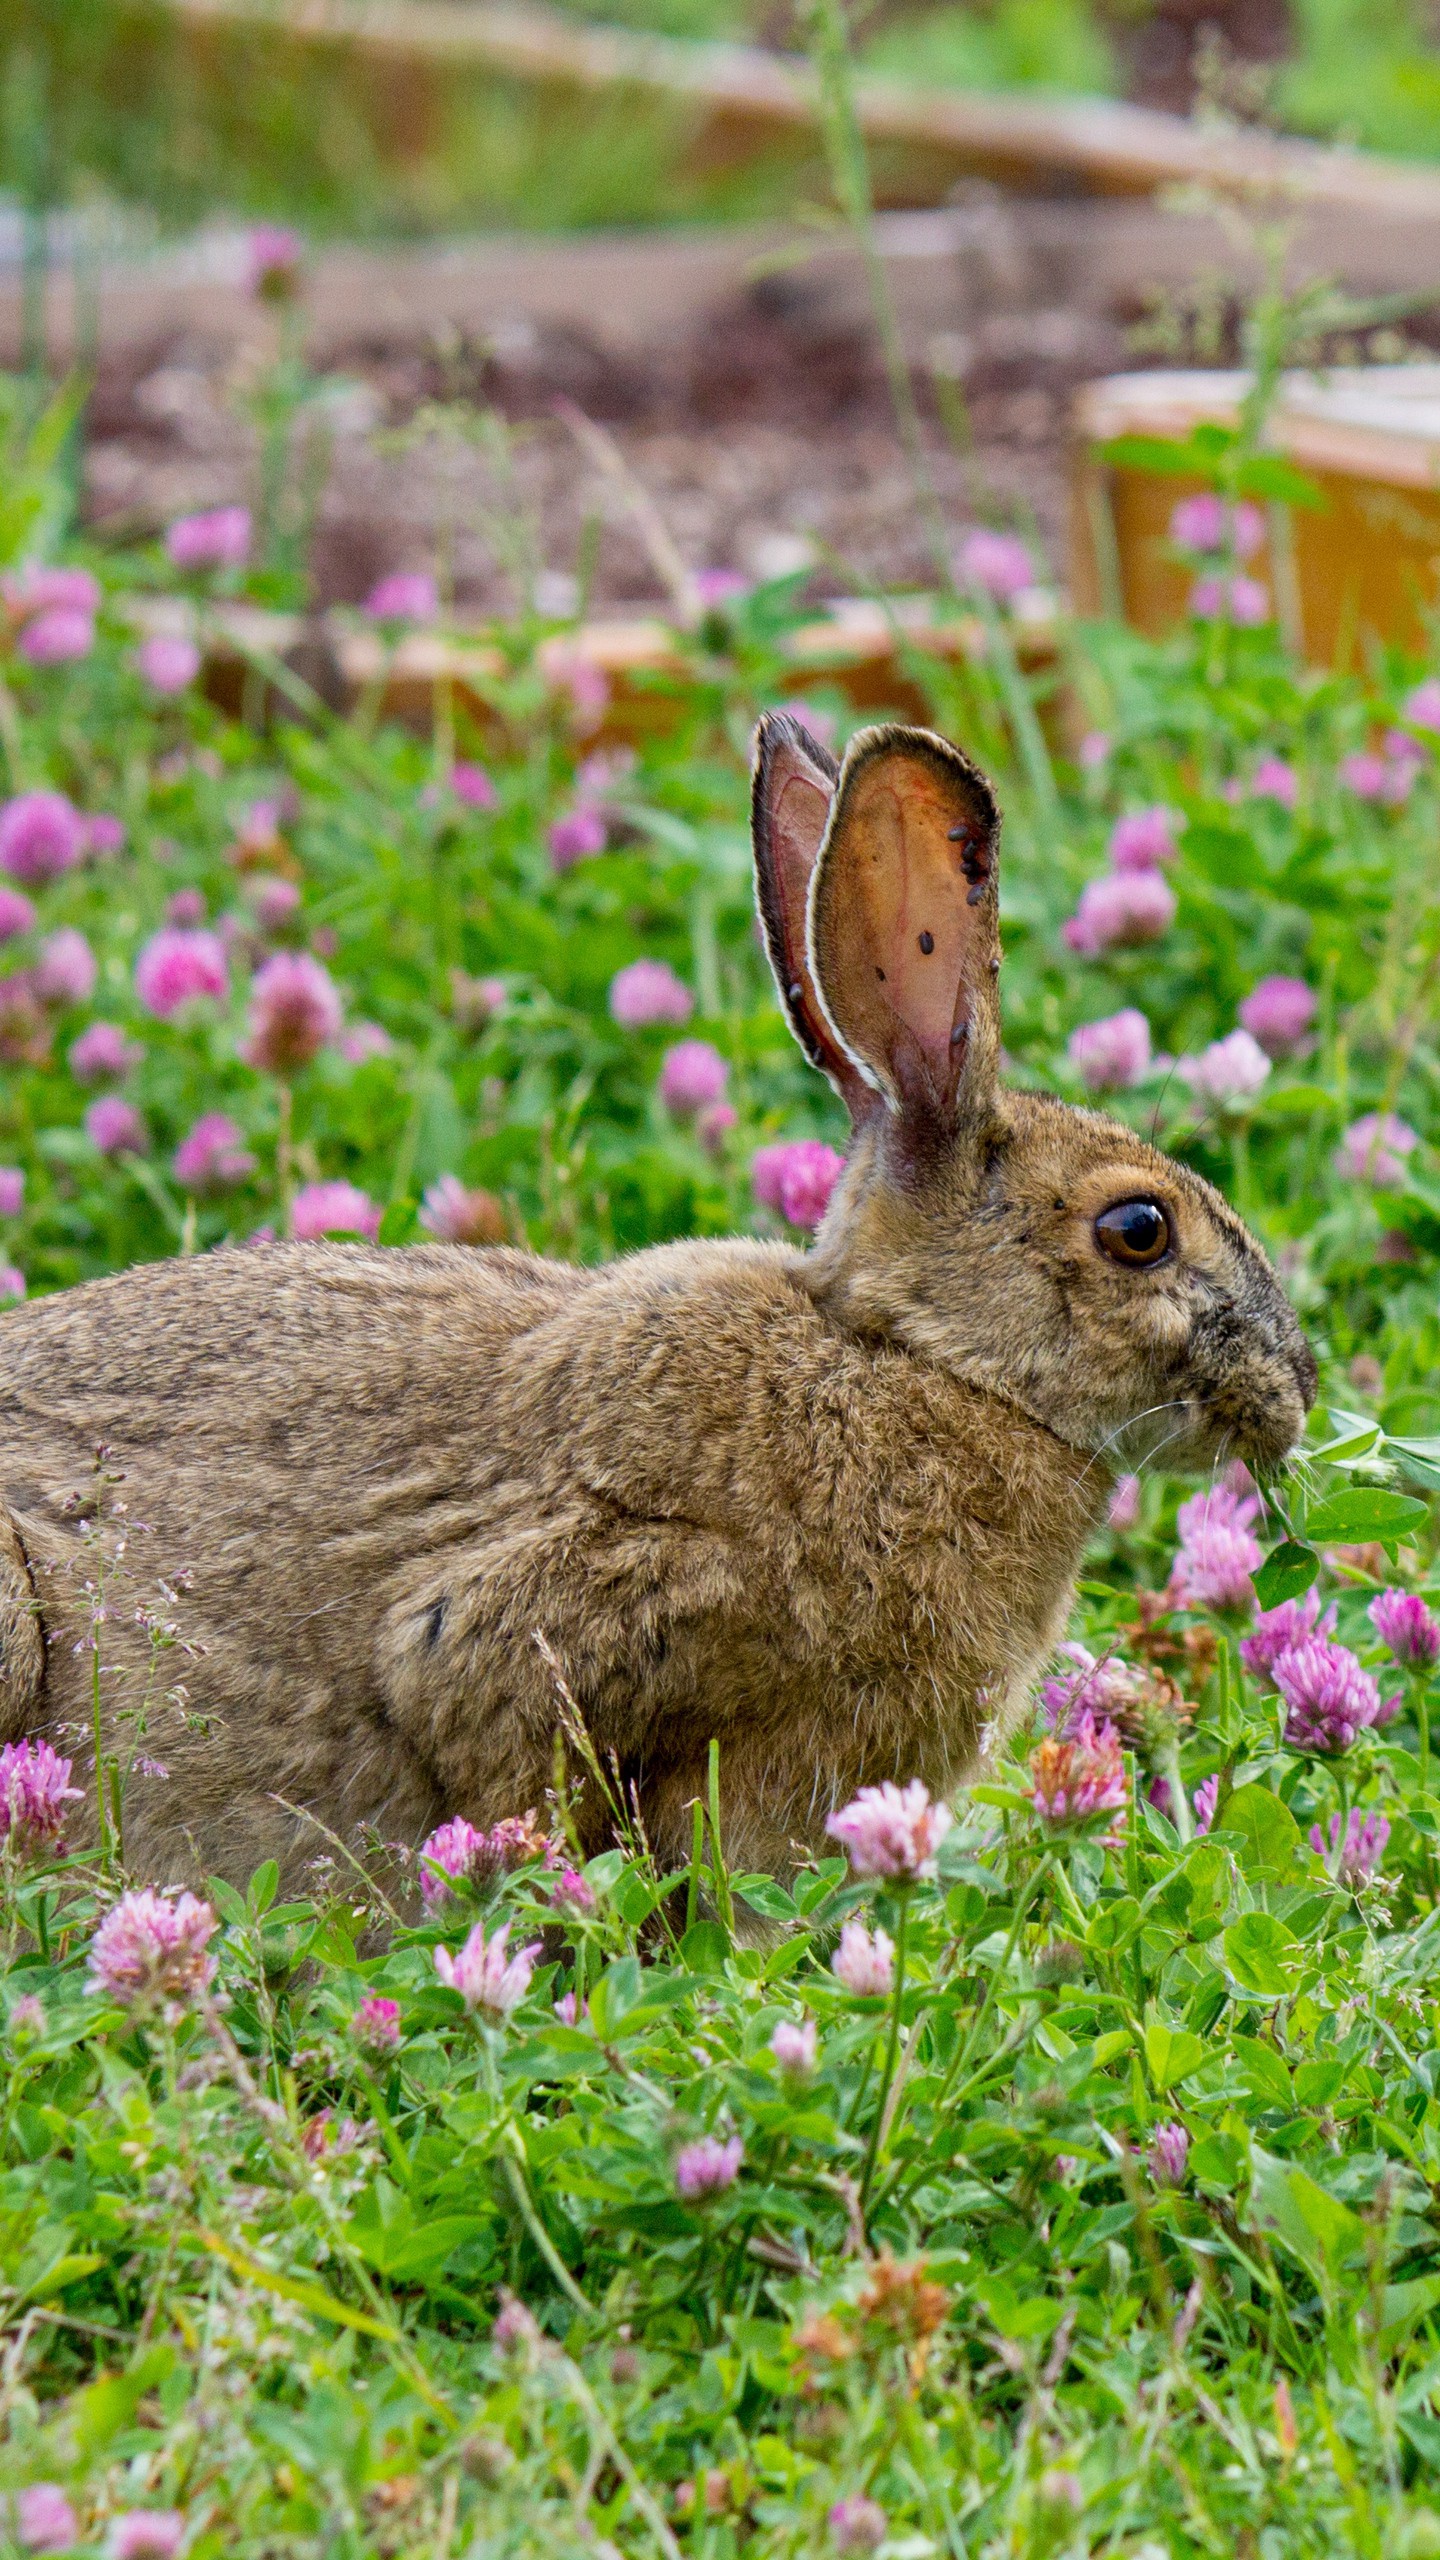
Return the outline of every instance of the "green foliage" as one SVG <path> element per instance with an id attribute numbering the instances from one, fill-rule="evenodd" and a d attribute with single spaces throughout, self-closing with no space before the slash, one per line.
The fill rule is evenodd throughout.
<path id="1" fill-rule="evenodd" d="M 71 499 L 65 467 L 67 450 L 82 404 L 78 387 L 51 394 L 13 376 L 0 375 L 0 566 L 13 567 L 26 557 L 43 557 L 53 549 L 67 528 Z"/>
<path id="2" fill-rule="evenodd" d="M 1413 0 L 1297 0 L 1298 57 L 1283 69 L 1279 93 L 1282 113 L 1300 129 L 1339 136 L 1387 153 L 1430 158 L 1440 153 L 1440 59 L 1429 14 Z"/>
<path id="3" fill-rule="evenodd" d="M 942 1842 L 933 1884 L 855 1886 L 834 1859 L 782 1887 L 702 1869 L 771 1918 L 756 1944 L 709 1916 L 686 1929 L 634 1841 L 582 1866 L 592 1909 L 560 1919 L 557 1846 L 398 1923 L 353 1883 L 277 1908 L 274 1871 L 213 1895 L 224 1913 L 216 1983 L 125 2006 L 86 1970 L 90 1930 L 115 1888 L 81 1862 L 5 1865 L 3 2285 L 20 2361 L 0 2457 L 0 2486 L 62 2485 L 90 2546 L 127 2509 L 182 2510 L 193 2550 L 312 2543 L 524 2553 L 652 2549 L 797 2555 L 826 2547 L 837 2502 L 876 2501 L 896 2548 L 981 2555 L 1194 2550 L 1259 2529 L 1275 2554 L 1426 2549 L 1440 2279 L 1431 2192 L 1440 2165 L 1429 1875 L 1419 1834 L 1382 1892 L 1332 1879 L 1267 1783 L 1237 1786 L 1222 1830 L 1184 1852 L 1158 1817 L 1109 1858 L 1036 1825 L 1022 1787 L 1003 1821 L 974 1800 Z M 851 1999 L 829 1965 L 844 1914 L 902 1930 L 903 2068 L 888 2078 L 888 2002 Z M 504 1924 L 535 1967 L 507 2015 L 471 2012 L 437 1981 L 436 1951 Z M 710 2194 L 686 2194 L 686 2145 L 724 2143 L 730 2176 Z M 1393 1803 L 1405 1793 L 1403 1756 L 1381 1741 L 1359 1774 Z M 810 2019 L 815 2060 L 784 2068 L 772 2040 Z M 393 2003 L 377 2050 L 361 2004 Z"/>
<path id="4" fill-rule="evenodd" d="M 814 179 L 815 153 L 801 142 L 738 168 L 694 166 L 689 113 L 648 96 L 584 97 L 441 62 L 397 83 L 389 63 L 338 41 L 320 48 L 288 40 L 282 30 L 216 27 L 188 34 L 161 0 L 68 0 L 61 10 L 26 0 L 0 0 L 0 83 L 10 108 L 0 119 L 0 181 L 33 202 L 59 204 L 102 191 L 179 227 L 216 214 L 299 222 L 315 237 L 418 236 L 503 223 L 542 230 L 775 212 Z"/>
<path id="5" fill-rule="evenodd" d="M 992 9 L 948 6 L 891 23 L 864 48 L 862 68 L 922 87 L 934 85 L 989 89 L 1029 88 L 1086 94 L 1111 94 L 1118 84 L 1113 52 L 1095 12 L 1081 0 L 999 0 Z"/>
<path id="6" fill-rule="evenodd" d="M 1274 453 L 1257 452 L 1240 429 L 1205 420 L 1183 437 L 1168 438 L 1135 434 L 1110 439 L 1100 450 L 1101 458 L 1115 468 L 1136 470 L 1167 477 L 1198 478 L 1231 497 L 1279 503 L 1323 513 L 1329 501 L 1309 476 Z"/>

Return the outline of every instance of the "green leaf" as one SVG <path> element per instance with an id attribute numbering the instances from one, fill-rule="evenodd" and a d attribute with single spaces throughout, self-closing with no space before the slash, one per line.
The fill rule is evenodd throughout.
<path id="1" fill-rule="evenodd" d="M 724 1927 L 716 1920 L 701 1920 L 692 1925 L 682 1936 L 679 1951 L 681 1960 L 689 1972 L 703 1978 L 716 1978 L 724 1975 L 731 1951 L 730 1937 Z"/>
<path id="2" fill-rule="evenodd" d="M 36 1150 L 45 1160 L 65 1165 L 85 1166 L 93 1162 L 93 1145 L 81 1129 L 73 1127 L 58 1127 L 38 1132 L 36 1140 Z"/>
<path id="3" fill-rule="evenodd" d="M 1225 1929 L 1221 1942 L 1226 1970 L 1240 1995 L 1268 2002 L 1285 1996 L 1291 1988 L 1291 1976 L 1287 1966 L 1297 1943 L 1289 1929 L 1271 1914 L 1251 1911 Z"/>
<path id="4" fill-rule="evenodd" d="M 417 2227 L 399 2229 L 380 2223 L 365 2225 L 357 2218 L 351 2221 L 350 2235 L 358 2249 L 378 2271 L 396 2281 L 418 2281 L 439 2271 L 445 2261 L 456 2253 L 466 2242 L 483 2234 L 489 2227 L 483 2216 L 459 2214 L 439 2216 Z"/>
<path id="5" fill-rule="evenodd" d="M 625 1868 L 612 1889 L 612 1906 L 617 1916 L 629 1927 L 640 1927 L 657 1906 L 662 1896 L 661 1887 L 636 1864 Z"/>
<path id="6" fill-rule="evenodd" d="M 1390 1542 L 1419 1528 L 1427 1518 L 1427 1505 L 1413 1497 L 1381 1489 L 1352 1487 L 1328 1497 L 1310 1512 L 1307 1525 L 1309 1537 L 1320 1543 L 1361 1543 L 1375 1540 Z"/>
<path id="7" fill-rule="evenodd" d="M 1234 1846 L 1237 1861 L 1248 1880 L 1257 1881 L 1281 1880 L 1291 1873 L 1300 1845 L 1300 1830 L 1294 1818 L 1279 1797 L 1258 1784 L 1248 1784 L 1236 1790 L 1225 1805 L 1221 1824 L 1212 1837 L 1218 1842 Z"/>
<path id="8" fill-rule="evenodd" d="M 1426 2415 L 1423 2410 L 1400 2411 L 1398 2421 L 1401 2432 L 1419 2455 L 1423 2464 L 1430 2466 L 1432 2472 L 1440 2473 L 1440 2422 Z"/>
<path id="9" fill-rule="evenodd" d="M 621 1874 L 625 1871 L 627 1863 L 623 1850 L 615 1849 L 601 1853 L 586 1863 L 583 1873 L 598 1896 L 610 1893 Z"/>
<path id="10" fill-rule="evenodd" d="M 1192 1935 L 1199 1926 L 1222 1913 L 1229 1900 L 1229 1863 L 1224 1847 L 1211 1838 L 1194 1843 L 1187 1856 L 1180 1874 L 1189 1888 L 1185 1916 Z"/>
<path id="11" fill-rule="evenodd" d="M 1346 2261 L 1364 2248 L 1367 2233 L 1359 2217 L 1299 2169 L 1288 2166 L 1252 2144 L 1252 2212 L 1261 2229 L 1272 2231 L 1315 2278 L 1333 2283 Z"/>
<path id="12" fill-rule="evenodd" d="M 1253 1579 L 1256 1596 L 1262 1610 L 1271 1610 L 1286 1600 L 1297 1597 L 1310 1588 L 1320 1572 L 1320 1559 L 1308 1545 L 1287 1538 L 1272 1551 Z"/>
<path id="13" fill-rule="evenodd" d="M 783 1939 L 765 1955 L 762 1977 L 767 1982 L 782 1980 L 797 1969 L 809 1956 L 812 1942 L 808 1934 L 800 1932 Z"/>
<path id="14" fill-rule="evenodd" d="M 1196 456 L 1188 440 L 1184 442 L 1140 435 L 1130 435 L 1109 440 L 1099 448 L 1099 458 L 1114 468 L 1150 471 L 1167 476 L 1190 476 L 1196 471 Z"/>
<path id="15" fill-rule="evenodd" d="M 1218 420 L 1202 420 L 1191 430 L 1185 444 L 1197 461 L 1211 471 L 1235 452 L 1240 440 L 1239 428 Z"/>
<path id="16" fill-rule="evenodd" d="M 67 2253 L 59 2258 L 34 2281 L 23 2288 L 23 2301 L 40 2302 L 92 2272 L 104 2262 L 99 2255 L 85 2253 Z"/>
<path id="17" fill-rule="evenodd" d="M 1207 2046 L 1201 2038 L 1187 2030 L 1174 2028 L 1157 2021 L 1146 2027 L 1144 2040 L 1146 2060 L 1156 2090 L 1163 2094 L 1198 2069 L 1207 2057 Z"/>
<path id="18" fill-rule="evenodd" d="M 1122 1896 L 1100 1908 L 1090 1922 L 1087 1931 L 1087 1943 L 1099 1952 L 1116 1954 L 1129 1944 L 1140 1924 L 1141 1916 L 1139 1903 L 1132 1896 Z"/>
<path id="19" fill-rule="evenodd" d="M 379 1225 L 377 1241 L 383 1247 L 399 1246 L 412 1242 L 418 1233 L 418 1207 L 413 1199 L 406 1197 L 393 1201 L 386 1207 Z"/>
<path id="20" fill-rule="evenodd" d="M 730 1880 L 732 1893 L 763 1917 L 778 1920 L 792 1920 L 797 1916 L 794 1898 L 787 1889 L 767 1875 L 732 1876 Z"/>
<path id="21" fill-rule="evenodd" d="M 331 1911 L 311 1942 L 310 1953 L 315 1962 L 347 1971 L 353 1969 L 359 1961 L 354 1940 L 342 1917 Z"/>
<path id="22" fill-rule="evenodd" d="M 266 1912 L 274 1902 L 279 1882 L 279 1868 L 276 1860 L 270 1859 L 262 1863 L 251 1878 L 247 1893 L 248 1912 L 251 1917 L 258 1918 Z"/>
<path id="23" fill-rule="evenodd" d="M 1266 1117 L 1297 1117 L 1310 1118 L 1332 1115 L 1336 1108 L 1335 1098 L 1323 1088 L 1310 1084 L 1298 1083 L 1285 1086 L 1273 1093 L 1264 1096 L 1261 1106 Z"/>
<path id="24" fill-rule="evenodd" d="M 558 2025 L 537 2036 L 527 2037 L 507 2061 L 505 2074 L 507 2089 L 513 2082 L 533 2086 L 549 2082 L 598 2074 L 606 2067 L 605 2058 L 592 2035 Z M 631 2012 L 624 2023 L 626 2027 L 640 2013 Z"/>
<path id="25" fill-rule="evenodd" d="M 250 1917 L 245 1901 L 231 1884 L 222 1878 L 212 1876 L 207 1881 L 206 1891 L 208 1897 L 223 1919 L 232 1926 L 244 1927 Z"/>
<path id="26" fill-rule="evenodd" d="M 1235 474 L 1235 487 L 1239 495 L 1292 505 L 1314 513 L 1327 511 L 1330 503 L 1320 486 L 1294 465 L 1275 454 L 1255 454 L 1241 462 Z"/>
<path id="27" fill-rule="evenodd" d="M 627 2012 L 639 2004 L 643 1989 L 641 1969 L 637 1959 L 626 1957 L 611 1962 L 590 1994 L 591 2015 L 597 2032 L 602 2038 L 612 2037 L 619 2022 Z"/>
<path id="28" fill-rule="evenodd" d="M 848 1873 L 848 1859 L 842 1856 L 820 1861 L 812 1870 L 799 1872 L 793 1888 L 797 1909 L 807 1917 L 823 1904 Z"/>
<path id="29" fill-rule="evenodd" d="M 1232 2195 L 1241 2182 L 1245 2166 L 1245 2156 L 1242 2144 L 1232 2135 L 1213 2133 L 1194 2143 L 1189 2156 L 1190 2173 L 1197 2184 Z"/>
<path id="30" fill-rule="evenodd" d="M 1310 2061 L 1297 2066 L 1294 2076 L 1295 2099 L 1300 2106 L 1316 2110 L 1329 2104 L 1344 2085 L 1352 2065 L 1344 2058 L 1331 2055 L 1322 2059 Z"/>
<path id="31" fill-rule="evenodd" d="M 1329 1416 L 1333 1437 L 1308 1451 L 1309 1457 L 1334 1463 L 1362 1452 L 1376 1452 L 1385 1438 L 1382 1427 L 1369 1417 L 1350 1415 L 1341 1410 L 1332 1409 Z"/>
<path id="32" fill-rule="evenodd" d="M 164 2342 L 146 2350 L 124 2374 L 104 2378 L 85 2389 L 71 2408 L 70 2425 L 82 2454 L 91 2455 L 101 2452 L 133 2417 L 142 2399 L 168 2375 L 176 2361 L 175 2349 Z"/>
<path id="33" fill-rule="evenodd" d="M 1440 2274 L 1430 2274 L 1384 2288 L 1381 2303 L 1379 2346 L 1385 2355 L 1393 2354 L 1410 2328 L 1440 2303 Z"/>
<path id="34" fill-rule="evenodd" d="M 1404 1438 L 1391 1435 L 1388 1441 L 1389 1448 L 1399 1454 L 1403 1468 L 1423 1482 L 1440 1486 L 1440 1438 Z"/>
<path id="35" fill-rule="evenodd" d="M 1001 2275 L 987 2274 L 975 2278 L 973 2289 L 999 2334 L 1006 2339 L 1048 2338 L 1063 2315 L 1062 2306 L 1056 2302 L 1019 2294 Z"/>
<path id="36" fill-rule="evenodd" d="M 1116 2029 L 1107 2031 L 1096 2039 L 1090 2051 L 1089 2064 L 1091 2069 L 1102 2069 L 1131 2049 L 1132 2039 L 1128 2029 Z"/>
<path id="37" fill-rule="evenodd" d="M 1233 2039 L 1236 2056 L 1241 2061 L 1251 2092 L 1268 2104 L 1291 2110 L 1294 2104 L 1290 2074 L 1283 2060 L 1273 2047 L 1258 2038 L 1237 2034 Z"/>

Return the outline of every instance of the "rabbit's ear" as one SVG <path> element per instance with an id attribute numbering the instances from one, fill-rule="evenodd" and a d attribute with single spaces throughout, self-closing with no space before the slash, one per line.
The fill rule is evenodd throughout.
<path id="1" fill-rule="evenodd" d="M 956 747 L 925 730 L 886 726 L 859 733 L 847 752 L 810 893 L 808 947 L 811 973 L 833 1032 L 857 1068 L 894 1108 L 948 1132 L 986 1115 L 995 1091 L 1000 1053 L 997 851 L 1001 815 L 987 780 Z"/>
<path id="2" fill-rule="evenodd" d="M 814 867 L 830 817 L 840 767 L 792 714 L 765 713 L 757 732 L 752 785 L 752 830 L 758 906 L 770 961 L 791 1027 L 807 1058 L 831 1079 L 856 1120 L 874 1107 L 875 1093 L 835 1034 L 816 993 L 806 949 L 807 904 Z"/>

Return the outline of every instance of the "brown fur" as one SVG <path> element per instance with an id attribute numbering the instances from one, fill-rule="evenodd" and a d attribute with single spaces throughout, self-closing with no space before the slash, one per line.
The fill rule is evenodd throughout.
<path id="1" fill-rule="evenodd" d="M 1134 1461 L 1177 1429 L 1176 1461 L 1279 1460 L 1301 1426 L 1314 1366 L 1259 1248 L 1210 1188 L 1106 1119 L 996 1085 L 994 830 L 977 776 L 941 741 L 884 731 L 856 744 L 841 782 L 816 761 L 830 828 L 790 870 L 785 931 L 815 878 L 854 947 L 829 960 L 809 918 L 811 1053 L 847 1090 L 859 1124 L 851 1162 L 812 1254 L 748 1241 L 665 1246 L 597 1271 L 551 1265 L 512 1251 L 285 1246 L 151 1266 L 15 1311 L 0 1324 L 0 1477 L 23 1545 L 0 1556 L 0 1729 L 77 1744 L 90 1724 L 86 1583 L 116 1524 L 91 1513 L 96 1442 L 111 1448 L 129 1544 L 100 1638 L 108 1725 L 150 1696 L 145 1750 L 171 1774 L 131 1778 L 126 1849 L 135 1869 L 175 1880 L 195 1866 L 241 1878 L 267 1853 L 297 1871 L 317 1841 L 274 1797 L 309 1807 L 344 1837 L 361 1824 L 413 1841 L 449 1812 L 487 1821 L 538 1802 L 551 1774 L 556 1696 L 533 1635 L 545 1633 L 599 1743 L 635 1784 L 661 1861 L 683 1857 L 711 1736 L 720 1740 L 729 1846 L 739 1863 L 785 1867 L 859 1781 L 919 1774 L 941 1791 L 973 1765 L 984 1728 L 1011 1715 L 1065 1621 L 1078 1562 L 1119 1460 Z M 868 899 L 870 942 L 843 922 L 858 771 L 863 813 L 893 780 L 896 803 L 878 830 L 910 887 Z M 1095 1249 L 1096 1211 L 1139 1192 L 1167 1206 L 1179 1249 L 1156 1270 L 1119 1270 Z M 134 1606 L 188 1566 L 192 1581 L 170 1613 L 203 1654 L 154 1663 Z M 958 983 L 954 1009 L 906 990 L 918 897 Z M 773 720 L 765 740 L 792 779 L 804 734 Z M 950 896 L 947 825 L 958 807 L 967 827 Z M 876 1015 L 873 984 L 898 990 L 911 1019 Z M 47 1643 L 26 1642 L 28 1561 Z M 191 1721 L 164 1698 L 181 1677 Z"/>

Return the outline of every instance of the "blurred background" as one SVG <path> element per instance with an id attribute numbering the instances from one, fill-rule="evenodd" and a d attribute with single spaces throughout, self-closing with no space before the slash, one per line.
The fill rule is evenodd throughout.
<path id="1" fill-rule="evenodd" d="M 874 0 L 849 11 L 847 93 L 826 121 L 823 54 L 841 21 L 787 0 L 603 0 L 517 8 L 424 0 L 0 0 L 0 360 L 27 376 L 79 366 L 88 382 L 79 505 L 97 535 L 128 542 L 237 491 L 263 445 L 275 354 L 269 316 L 247 289 L 247 234 L 257 222 L 293 227 L 305 246 L 305 404 L 311 443 L 306 575 L 320 603 L 358 601 L 382 574 L 446 553 L 456 606 L 479 615 L 515 608 L 516 526 L 548 565 L 542 611 L 662 600 L 669 558 L 759 579 L 804 572 L 817 599 L 934 583 L 934 563 L 877 314 L 876 259 L 917 406 L 913 425 L 945 523 L 1007 522 L 1033 538 L 1056 583 L 1065 579 L 1076 386 L 1122 369 L 1236 364 L 1256 295 L 1280 280 L 1290 360 L 1419 364 L 1440 348 L 1440 43 L 1424 0 Z M 863 135 L 876 224 L 857 235 L 845 164 L 847 120 Z M 1407 159 L 1368 178 L 1353 146 Z M 1275 135 L 1339 149 L 1295 149 L 1276 180 Z"/>

